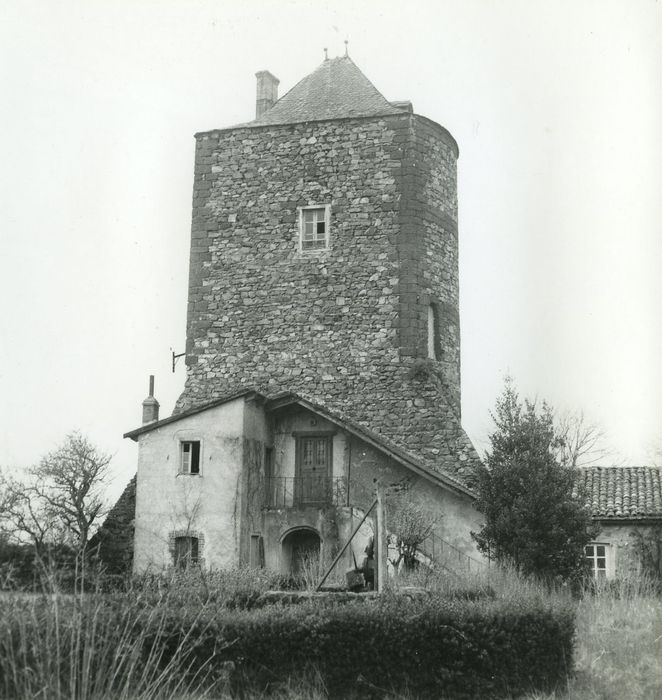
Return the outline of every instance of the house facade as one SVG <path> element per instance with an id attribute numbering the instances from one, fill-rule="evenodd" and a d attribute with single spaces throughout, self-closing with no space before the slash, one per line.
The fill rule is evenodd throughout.
<path id="1" fill-rule="evenodd" d="M 256 120 L 197 134 L 188 301 L 185 386 L 172 416 L 160 420 L 153 390 L 143 404 L 143 425 L 125 435 L 139 442 L 136 500 L 134 568 L 137 572 L 193 560 L 213 568 L 244 564 L 297 573 L 311 550 L 329 558 L 347 538 L 374 498 L 376 480 L 395 498 L 411 499 L 435 518 L 438 537 L 461 555 L 479 558 L 469 532 L 480 527 L 480 516 L 473 507 L 477 455 L 461 424 L 460 345 L 458 296 L 457 145 L 446 128 L 414 112 L 409 102 L 388 102 L 347 56 L 327 60 L 278 100 L 278 80 L 265 70 L 257 74 Z M 355 547 L 359 556 L 371 532 L 368 524 Z"/>
<path id="2" fill-rule="evenodd" d="M 662 469 L 654 467 L 587 467 L 579 470 L 581 484 L 588 497 L 593 520 L 601 529 L 593 542 L 586 546 L 586 556 L 595 579 L 626 578 L 632 574 L 637 575 L 647 566 L 654 566 L 662 575 L 662 568 L 660 560 L 662 543 Z"/>

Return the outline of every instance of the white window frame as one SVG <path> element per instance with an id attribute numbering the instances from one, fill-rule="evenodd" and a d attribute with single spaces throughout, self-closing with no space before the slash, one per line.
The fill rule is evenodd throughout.
<path id="1" fill-rule="evenodd" d="M 590 563 L 590 569 L 592 577 L 596 580 L 605 580 L 612 577 L 612 557 L 611 546 L 609 543 L 596 541 L 588 543 L 585 547 L 584 552 L 584 556 Z M 599 566 L 599 559 L 604 559 L 604 567 Z M 599 548 L 603 548 L 601 554 Z M 591 553 L 588 552 L 589 548 L 591 548 Z"/>
<path id="2" fill-rule="evenodd" d="M 299 251 L 306 254 L 313 253 L 329 249 L 330 245 L 330 204 L 317 204 L 298 208 L 299 230 Z M 324 223 L 325 227 L 324 236 L 324 245 L 304 248 L 304 220 L 305 212 L 313 210 L 324 211 Z"/>
<path id="3" fill-rule="evenodd" d="M 178 445 L 178 473 L 182 475 L 195 476 L 202 476 L 202 459 L 203 445 L 202 440 L 196 439 L 180 439 Z M 198 472 L 191 472 L 191 464 L 192 450 L 188 454 L 188 460 L 185 465 L 185 454 L 184 445 L 198 443 L 199 447 L 198 460 Z"/>

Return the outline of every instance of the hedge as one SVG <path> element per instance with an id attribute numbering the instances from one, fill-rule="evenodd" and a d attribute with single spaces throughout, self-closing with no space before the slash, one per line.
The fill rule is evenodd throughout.
<path id="1" fill-rule="evenodd" d="M 211 659 L 214 667 L 227 669 L 227 661 L 233 662 L 235 691 L 240 692 L 247 678 L 262 688 L 315 666 L 331 697 L 369 696 L 377 692 L 408 692 L 420 698 L 496 698 L 539 690 L 548 691 L 564 685 L 572 669 L 574 612 L 541 604 L 514 605 L 503 601 L 470 602 L 458 600 L 405 601 L 398 599 L 365 604 L 348 604 L 340 606 L 271 606 L 256 610 L 218 611 L 212 618 L 191 620 L 188 611 L 173 611 L 169 618 L 173 645 L 192 624 L 200 628 L 190 638 L 198 640 L 191 652 L 198 665 Z"/>

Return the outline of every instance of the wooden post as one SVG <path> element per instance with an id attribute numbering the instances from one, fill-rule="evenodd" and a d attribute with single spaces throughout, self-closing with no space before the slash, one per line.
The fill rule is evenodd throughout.
<path id="1" fill-rule="evenodd" d="M 343 547 L 338 553 L 330 566 L 317 586 L 315 590 L 319 591 L 333 569 L 342 556 L 365 521 L 368 517 L 370 513 L 377 504 L 377 500 L 375 500 L 370 507 L 352 533 L 350 537 Z"/>
<path id="2" fill-rule="evenodd" d="M 387 550 L 386 527 L 383 498 L 384 497 L 382 484 L 377 480 L 376 487 L 377 515 L 376 550 L 376 558 L 375 562 L 377 571 L 377 591 L 380 593 L 384 592 L 387 572 Z"/>

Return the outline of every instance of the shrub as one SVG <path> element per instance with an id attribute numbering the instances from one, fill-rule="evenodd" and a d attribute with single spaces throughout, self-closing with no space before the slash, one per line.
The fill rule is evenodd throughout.
<path id="1" fill-rule="evenodd" d="M 225 692 L 231 676 L 236 694 L 252 697 L 269 689 L 290 687 L 292 680 L 306 673 L 314 675 L 316 689 L 324 688 L 332 697 L 365 696 L 410 693 L 416 697 L 498 697 L 536 689 L 545 691 L 565 682 L 572 668 L 573 611 L 559 596 L 550 603 L 536 596 L 514 594 L 508 599 L 494 599 L 494 590 L 484 587 L 475 596 L 458 587 L 448 591 L 408 597 L 396 592 L 354 603 L 337 604 L 333 596 L 292 606 L 276 604 L 252 609 L 254 592 L 271 583 L 268 572 L 237 570 L 196 577 L 194 572 L 168 580 L 142 578 L 141 585 L 126 593 L 68 596 L 29 596 L 11 593 L 0 599 L 0 697 L 98 698 L 197 697 Z"/>
<path id="2" fill-rule="evenodd" d="M 261 687 L 282 683 L 312 664 L 331 696 L 346 697 L 348 693 L 371 694 L 374 689 L 406 689 L 421 697 L 492 697 L 536 689 L 550 689 L 565 682 L 572 665 L 573 613 L 569 608 L 555 609 L 549 606 L 505 603 L 492 600 L 471 602 L 433 597 L 422 600 L 405 600 L 399 595 L 371 603 L 317 606 L 303 604 L 290 607 L 272 606 L 250 611 L 230 611 L 217 615 L 204 633 L 196 636 L 204 637 L 194 652 L 199 663 L 233 662 L 236 668 L 235 682 L 242 684 L 247 676 Z M 189 629 L 184 611 L 171 611 L 173 616 L 169 623 L 170 629 Z"/>

